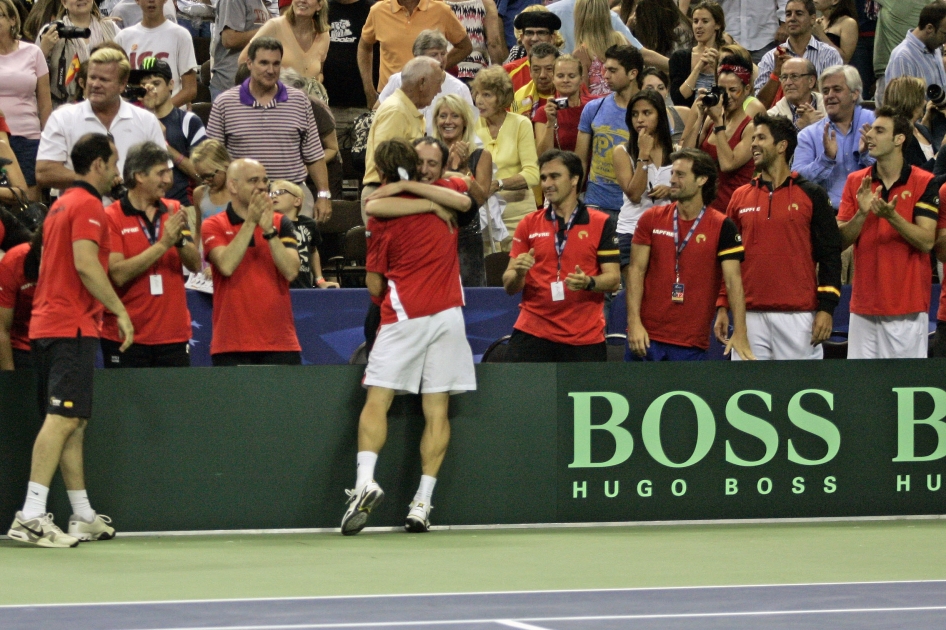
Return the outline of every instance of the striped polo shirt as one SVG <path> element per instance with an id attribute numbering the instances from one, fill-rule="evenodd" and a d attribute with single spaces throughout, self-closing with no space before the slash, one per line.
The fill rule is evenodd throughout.
<path id="1" fill-rule="evenodd" d="M 270 179 L 282 179 L 302 184 L 307 175 L 306 165 L 324 159 L 324 152 L 308 96 L 300 90 L 277 83 L 277 94 L 268 105 L 261 105 L 251 94 L 249 88 L 250 78 L 242 84 L 226 90 L 214 101 L 207 127 L 207 136 L 222 141 L 233 159 L 250 158 L 262 162 Z"/>

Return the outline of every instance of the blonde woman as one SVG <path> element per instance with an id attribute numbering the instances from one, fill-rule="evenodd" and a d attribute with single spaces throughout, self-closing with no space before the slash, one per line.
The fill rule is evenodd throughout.
<path id="1" fill-rule="evenodd" d="M 223 143 L 213 139 L 208 139 L 196 146 L 191 153 L 191 161 L 201 183 L 193 190 L 193 203 L 196 210 L 196 229 L 199 234 L 202 221 L 225 210 L 230 202 L 231 198 L 227 185 L 227 172 L 231 159 Z M 198 237 L 197 242 L 201 242 Z"/>
<path id="2" fill-rule="evenodd" d="M 933 136 L 930 130 L 934 108 L 926 98 L 926 82 L 921 78 L 909 76 L 901 76 L 893 79 L 886 85 L 883 98 L 884 105 L 895 109 L 910 122 L 913 128 L 913 137 L 907 139 L 903 146 L 903 154 L 904 162 L 932 172 L 935 160 L 936 150 L 933 145 Z"/>
<path id="3" fill-rule="evenodd" d="M 308 78 L 323 79 L 322 67 L 328 52 L 330 40 L 328 29 L 328 18 L 329 4 L 328 0 L 294 0 L 284 15 L 267 21 L 259 29 L 253 38 L 266 37 L 274 37 L 282 43 L 284 50 L 281 65 L 283 69 L 293 69 Z M 239 57 L 238 63 L 242 65 L 248 62 L 249 42 Z"/>
<path id="4" fill-rule="evenodd" d="M 573 55 L 580 60 L 585 71 L 583 82 L 594 97 L 606 95 L 611 92 L 604 79 L 604 69 L 605 51 L 613 45 L 628 45 L 628 41 L 623 35 L 615 31 L 611 24 L 611 13 L 606 0 L 575 0 L 575 23 L 574 28 L 576 47 Z"/>
<path id="5" fill-rule="evenodd" d="M 489 188 L 490 195 L 496 194 L 505 204 L 503 220 L 509 234 L 513 234 L 520 220 L 527 214 L 537 209 L 536 202 L 531 189 L 539 183 L 538 157 L 531 122 L 527 117 L 505 111 L 512 103 L 514 94 L 511 80 L 502 67 L 494 66 L 478 72 L 471 87 L 480 116 L 475 127 L 476 134 L 490 153 L 496 166 L 496 172 Z M 502 244 L 503 251 L 509 251 L 512 237 L 507 237 Z"/>

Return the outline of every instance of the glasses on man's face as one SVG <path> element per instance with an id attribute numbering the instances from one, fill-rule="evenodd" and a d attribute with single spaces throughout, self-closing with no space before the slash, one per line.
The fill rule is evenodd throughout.
<path id="1" fill-rule="evenodd" d="M 779 77 L 781 82 L 789 81 L 794 82 L 804 77 L 811 76 L 809 73 L 797 74 L 783 74 Z"/>
<path id="2" fill-rule="evenodd" d="M 210 182 L 215 178 L 217 174 L 221 172 L 220 170 L 216 170 L 211 173 L 204 174 L 200 174 L 199 177 L 202 181 L 206 182 Z"/>
<path id="3" fill-rule="evenodd" d="M 539 37 L 548 37 L 552 34 L 546 29 L 527 29 L 523 31 L 523 36 L 532 38 Z"/>

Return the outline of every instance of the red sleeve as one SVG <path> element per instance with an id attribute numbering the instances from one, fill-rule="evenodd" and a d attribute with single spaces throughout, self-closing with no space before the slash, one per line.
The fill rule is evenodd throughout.
<path id="1" fill-rule="evenodd" d="M 210 252 L 217 247 L 222 246 L 226 246 L 227 243 L 223 237 L 223 225 L 219 220 L 215 220 L 214 216 L 202 223 L 201 236 L 203 244 L 205 257 L 208 257 Z M 220 213 L 224 216 L 227 215 Z"/>
<path id="2" fill-rule="evenodd" d="M 858 175 L 858 171 L 848 176 L 842 195 L 837 220 L 845 222 L 851 220 L 858 211 L 858 204 L 856 195 L 864 175 Z"/>
<path id="3" fill-rule="evenodd" d="M 2 243 L 5 238 L 6 234 L 5 226 L 0 221 L 0 243 Z"/>
<path id="4" fill-rule="evenodd" d="M 72 218 L 71 227 L 71 242 L 82 240 L 91 240 L 101 247 L 110 244 L 103 241 L 103 237 L 106 233 L 107 227 L 107 218 L 103 208 L 97 201 L 92 200 L 77 207 Z"/>
<path id="5" fill-rule="evenodd" d="M 937 230 L 946 229 L 946 184 L 945 182 L 939 190 L 939 216 L 937 226 Z"/>
<path id="6" fill-rule="evenodd" d="M 547 124 L 548 120 L 546 112 L 544 106 L 536 109 L 535 115 L 533 117 L 533 122 L 538 123 Z"/>
<path id="7" fill-rule="evenodd" d="M 0 308 L 14 309 L 18 292 L 18 288 L 16 280 L 16 273 L 13 267 L 15 263 L 14 257 L 7 255 L 0 262 Z"/>
<path id="8" fill-rule="evenodd" d="M 528 235 L 530 229 L 528 220 L 524 219 L 519 222 L 516 228 L 511 245 L 510 258 L 514 258 L 523 253 L 527 253 L 531 247 Z"/>
<path id="9" fill-rule="evenodd" d="M 121 212 L 119 202 L 115 202 L 106 209 L 106 214 L 111 243 L 111 252 L 120 253 L 124 254 L 122 233 L 122 229 L 115 212 Z"/>
<path id="10" fill-rule="evenodd" d="M 0 115 L 0 132 L 3 132 L 11 136 L 11 131 L 6 121 L 4 116 Z"/>
<path id="11" fill-rule="evenodd" d="M 384 223 L 371 217 L 369 218 L 366 230 L 368 249 L 366 261 L 366 271 L 377 273 L 383 275 L 388 272 L 388 253 L 387 240 L 385 237 Z"/>
<path id="12" fill-rule="evenodd" d="M 653 216 L 653 208 L 648 208 L 641 216 L 636 227 L 631 244 L 645 245 L 650 246 L 652 243 Z"/>

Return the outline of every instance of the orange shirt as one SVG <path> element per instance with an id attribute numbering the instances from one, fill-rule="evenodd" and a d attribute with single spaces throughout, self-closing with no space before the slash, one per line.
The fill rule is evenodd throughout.
<path id="1" fill-rule="evenodd" d="M 380 43 L 380 63 L 379 82 L 377 88 L 379 92 L 383 89 L 391 75 L 400 71 L 405 64 L 413 58 L 412 50 L 415 39 L 423 30 L 432 29 L 440 30 L 449 42 L 455 46 L 463 41 L 467 36 L 466 30 L 456 17 L 449 5 L 439 0 L 421 0 L 414 12 L 409 17 L 406 10 L 396 0 L 378 1 L 372 6 L 361 34 L 362 40 L 370 44 Z"/>

